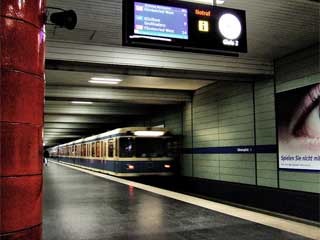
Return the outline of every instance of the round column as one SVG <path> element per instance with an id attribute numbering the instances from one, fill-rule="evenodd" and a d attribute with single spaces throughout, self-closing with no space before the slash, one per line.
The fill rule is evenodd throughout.
<path id="1" fill-rule="evenodd" d="M 44 53 L 45 35 L 44 30 L 45 0 L 1 0 L 0 33 L 1 68 L 0 73 L 0 130 L 0 150 L 1 154 L 0 163 L 0 238 L 8 240 L 14 239 L 25 240 L 41 240 L 42 206 L 42 138 L 44 99 Z"/>

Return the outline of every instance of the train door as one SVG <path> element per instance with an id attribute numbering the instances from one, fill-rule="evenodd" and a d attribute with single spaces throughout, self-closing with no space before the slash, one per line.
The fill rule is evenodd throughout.
<path id="1" fill-rule="evenodd" d="M 116 171 L 114 158 L 115 152 L 114 139 L 108 139 L 108 159 L 106 168 L 110 171 L 114 172 Z"/>
<path id="2" fill-rule="evenodd" d="M 114 157 L 114 150 L 115 152 L 114 145 L 114 139 L 109 139 L 108 142 L 108 158 L 109 158 L 113 159 Z"/>

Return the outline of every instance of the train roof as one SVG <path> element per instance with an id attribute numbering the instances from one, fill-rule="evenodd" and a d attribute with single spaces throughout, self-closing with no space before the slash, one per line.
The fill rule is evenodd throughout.
<path id="1" fill-rule="evenodd" d="M 98 139 L 106 138 L 110 136 L 117 136 L 128 133 L 129 132 L 133 133 L 137 131 L 161 131 L 165 133 L 163 134 L 167 134 L 170 131 L 166 128 L 154 127 L 126 127 L 124 128 L 119 128 L 109 131 L 95 135 L 73 141 L 63 144 L 58 145 L 50 148 L 50 149 L 54 149 L 54 148 L 72 145 L 81 143 L 86 142 L 90 142 L 95 140 Z"/>

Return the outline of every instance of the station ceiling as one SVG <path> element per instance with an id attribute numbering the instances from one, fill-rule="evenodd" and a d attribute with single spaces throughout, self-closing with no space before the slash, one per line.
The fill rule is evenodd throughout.
<path id="1" fill-rule="evenodd" d="M 271 0 L 225 0 L 224 7 L 236 8 L 246 10 L 248 53 L 242 54 L 237 58 L 232 57 L 212 56 L 205 54 L 177 53 L 166 51 L 135 49 L 122 46 L 122 0 L 47 0 L 47 6 L 75 10 L 78 16 L 77 28 L 72 31 L 55 27 L 50 25 L 46 26 L 47 43 L 45 124 L 44 133 L 46 146 L 50 146 L 137 122 L 168 107 L 181 104 L 191 100 L 191 92 L 219 80 L 226 80 L 251 81 L 270 77 L 273 73 L 273 61 L 276 59 L 319 42 L 319 0 L 291 0 L 287 1 Z M 90 77 L 98 77 L 118 78 L 123 81 L 118 86 L 102 86 L 89 83 Z M 86 101 L 92 103 L 87 105 L 79 104 L 72 104 L 72 101 Z M 209 2 L 204 0 L 198 2 Z"/>
<path id="2" fill-rule="evenodd" d="M 272 60 L 305 47 L 313 44 L 318 41 L 319 35 L 319 1 L 305 0 L 290 0 L 286 1 L 272 0 L 226 0 L 222 6 L 231 8 L 242 9 L 246 11 L 247 31 L 249 52 L 245 57 L 267 59 Z M 48 0 L 48 6 L 56 6 L 66 9 L 72 9 L 76 11 L 78 16 L 78 24 L 75 30 L 71 31 L 64 29 L 56 29 L 52 26 L 47 26 L 47 35 L 49 39 L 54 39 L 79 42 L 110 45 L 121 46 L 122 42 L 122 0 L 89 0 L 85 1 L 79 0 Z M 211 2 L 213 1 L 200 0 L 192 2 Z"/>

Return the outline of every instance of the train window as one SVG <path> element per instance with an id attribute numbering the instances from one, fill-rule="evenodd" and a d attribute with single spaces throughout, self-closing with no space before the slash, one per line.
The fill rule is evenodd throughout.
<path id="1" fill-rule="evenodd" d="M 108 157 L 113 157 L 113 154 L 114 144 L 113 140 L 109 140 L 108 143 Z"/>
<path id="2" fill-rule="evenodd" d="M 86 144 L 86 155 L 84 156 L 88 157 L 89 155 L 89 144 Z"/>
<path id="3" fill-rule="evenodd" d="M 78 146 L 79 151 L 78 149 L 78 154 L 76 155 L 81 156 L 82 146 L 80 143 Z"/>
<path id="4" fill-rule="evenodd" d="M 100 146 L 101 146 L 100 141 L 96 143 L 96 157 L 100 157 L 100 149 L 101 151 Z"/>
<path id="5" fill-rule="evenodd" d="M 103 150 L 103 157 L 107 157 L 107 142 L 103 142 L 104 147 Z"/>
<path id="6" fill-rule="evenodd" d="M 134 139 L 131 137 L 124 137 L 119 139 L 119 143 L 120 157 L 133 157 L 134 153 Z"/>
<path id="7" fill-rule="evenodd" d="M 104 143 L 105 142 L 101 141 L 100 142 L 101 151 L 100 149 L 101 156 L 99 157 L 104 157 L 103 152 L 104 154 Z"/>
<path id="8" fill-rule="evenodd" d="M 179 144 L 177 140 L 173 139 L 171 139 L 171 138 L 167 140 L 167 156 L 171 157 L 175 157 L 178 153 L 178 148 L 179 148 L 178 144 Z"/>
<path id="9" fill-rule="evenodd" d="M 87 146 L 87 156 L 90 157 L 91 157 L 91 143 L 88 143 Z"/>
<path id="10" fill-rule="evenodd" d="M 96 143 L 94 143 L 96 142 L 92 143 L 92 149 L 91 147 L 92 151 L 92 157 L 95 157 L 96 155 Z"/>
<path id="11" fill-rule="evenodd" d="M 85 144 L 81 144 L 81 156 L 85 156 Z"/>
<path id="12" fill-rule="evenodd" d="M 167 145 L 167 140 L 162 138 L 138 138 L 138 136 L 135 140 L 136 144 L 136 157 L 163 157 L 167 155 L 168 154 Z"/>
<path id="13" fill-rule="evenodd" d="M 118 156 L 118 150 L 119 142 L 119 138 L 117 139 L 115 139 L 114 144 L 115 144 L 114 147 L 114 152 L 115 156 Z"/>

